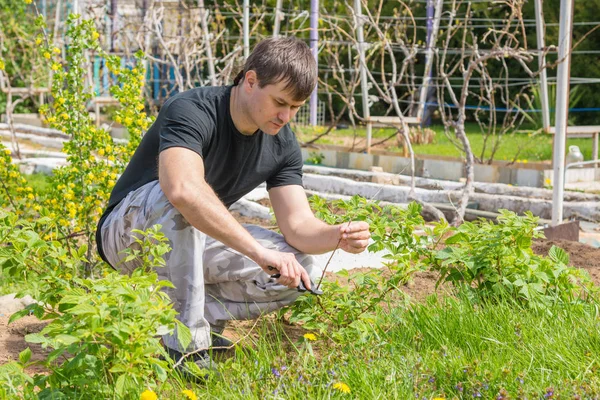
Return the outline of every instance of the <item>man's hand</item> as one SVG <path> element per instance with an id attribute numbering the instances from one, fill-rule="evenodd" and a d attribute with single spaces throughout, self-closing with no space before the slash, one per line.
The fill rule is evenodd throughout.
<path id="1" fill-rule="evenodd" d="M 363 252 L 367 247 L 369 243 L 369 239 L 371 236 L 369 230 L 369 223 L 362 221 L 355 221 L 348 223 L 339 224 L 339 232 L 341 240 L 339 247 L 345 251 L 354 254 Z"/>
<path id="2" fill-rule="evenodd" d="M 278 279 L 279 283 L 290 288 L 297 288 L 301 280 L 303 281 L 306 288 L 310 290 L 311 289 L 310 278 L 308 274 L 292 253 L 286 253 L 268 249 L 265 248 L 261 253 L 256 261 L 258 264 L 267 274 L 272 275 L 278 273 L 281 275 Z M 269 267 L 275 268 L 278 271 L 270 270 Z"/>

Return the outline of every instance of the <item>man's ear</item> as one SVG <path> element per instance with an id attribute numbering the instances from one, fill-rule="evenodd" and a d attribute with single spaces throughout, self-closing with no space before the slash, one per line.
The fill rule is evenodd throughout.
<path id="1" fill-rule="evenodd" d="M 244 77 L 244 84 L 247 90 L 251 90 L 253 88 L 258 85 L 258 81 L 256 73 L 254 70 L 250 70 L 248 71 L 247 71 Z"/>

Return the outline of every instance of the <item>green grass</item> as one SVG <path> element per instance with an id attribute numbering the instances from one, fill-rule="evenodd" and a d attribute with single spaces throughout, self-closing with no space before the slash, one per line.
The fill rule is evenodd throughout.
<path id="1" fill-rule="evenodd" d="M 525 160 L 529 162 L 540 161 L 550 161 L 552 157 L 553 135 L 545 134 L 539 134 L 531 136 L 528 132 L 515 132 L 504 135 L 501 139 L 499 147 L 494 156 L 494 160 L 513 160 L 519 149 L 522 149 L 516 157 L 519 160 Z M 432 126 L 436 134 L 434 143 L 425 145 L 413 145 L 416 154 L 461 157 L 460 151 L 456 148 L 445 134 L 442 126 Z M 481 157 L 484 146 L 484 138 L 477 124 L 468 124 L 466 128 L 470 142 L 476 157 Z M 318 144 L 343 144 L 343 138 L 352 138 L 355 134 L 354 130 L 348 129 L 338 130 L 334 129 L 327 135 L 317 141 Z M 314 138 L 325 131 L 324 127 L 315 128 L 296 126 L 295 130 L 300 140 L 305 142 Z M 590 160 L 592 153 L 592 139 L 568 139 L 566 146 L 575 145 L 579 146 L 586 160 Z M 373 132 L 373 144 L 393 134 L 395 130 L 388 128 L 375 128 Z M 402 148 L 398 148 L 396 139 L 392 138 L 386 142 L 385 150 L 402 152 Z M 490 157 L 494 139 L 491 135 L 487 140 L 486 149 L 484 154 L 486 160 Z M 365 143 L 366 131 L 363 127 L 356 130 L 356 137 L 363 139 L 358 147 L 364 147 Z"/>
<path id="2" fill-rule="evenodd" d="M 593 305 L 567 305 L 544 311 L 517 308 L 514 304 L 475 305 L 465 298 L 431 296 L 426 303 L 394 307 L 391 312 L 380 311 L 376 321 L 366 326 L 362 336 L 345 344 L 337 344 L 322 336 L 310 344 L 316 357 L 312 356 L 304 339 L 290 339 L 286 333 L 289 329 L 272 319 L 263 319 L 258 326 L 258 340 L 245 350 L 238 349 L 235 354 L 221 363 L 221 377 L 211 376 L 205 384 L 188 385 L 200 398 L 313 399 L 346 398 L 374 399 L 445 398 L 494 398 L 505 392 L 512 398 L 523 397 L 538 399 L 551 392 L 561 398 L 590 398 L 600 395 L 600 333 L 597 308 Z M 349 396 L 332 387 L 337 382 L 344 382 L 351 390 Z M 158 393 L 165 398 L 177 398 L 173 388 Z"/>
<path id="3" fill-rule="evenodd" d="M 51 185 L 50 176 L 45 174 L 37 173 L 35 174 L 23 175 L 27 181 L 27 184 L 32 187 L 35 193 L 44 195 L 49 193 L 51 189 Z"/>

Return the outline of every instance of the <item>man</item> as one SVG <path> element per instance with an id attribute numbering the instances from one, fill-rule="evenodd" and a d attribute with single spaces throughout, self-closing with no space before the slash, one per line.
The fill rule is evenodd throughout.
<path id="1" fill-rule="evenodd" d="M 96 237 L 100 254 L 105 261 L 124 272 L 130 272 L 139 264 L 135 261 L 123 263 L 121 250 L 134 245 L 131 229 L 145 230 L 158 223 L 173 249 L 165 258 L 167 267 L 157 270 L 160 278 L 170 280 L 176 288 L 167 290 L 182 322 L 190 328 L 193 340 L 187 349 L 179 348 L 175 335 L 164 336 L 164 343 L 176 360 L 184 353 L 210 348 L 212 333 L 221 333 L 227 320 L 253 318 L 291 303 L 299 296 L 297 288 L 301 280 L 307 288 L 313 288 L 319 269 L 311 255 L 331 251 L 340 243 L 340 248 L 351 253 L 363 252 L 369 242 L 369 225 L 364 222 L 330 226 L 314 217 L 302 187 L 302 160 L 299 146 L 288 124 L 316 86 L 317 77 L 316 64 L 307 45 L 295 38 L 266 39 L 258 44 L 232 86 L 196 88 L 174 96 L 165 103 L 154 123 L 145 135 L 125 171 L 113 189 L 107 209 L 100 221 Z M 255 226 L 242 227 L 226 209 L 226 208 L 265 181 L 278 225 L 283 235 Z M 204 368 L 213 365 L 205 351 L 195 353 L 196 364 Z M 275 273 L 281 274 L 279 279 L 270 278 Z"/>

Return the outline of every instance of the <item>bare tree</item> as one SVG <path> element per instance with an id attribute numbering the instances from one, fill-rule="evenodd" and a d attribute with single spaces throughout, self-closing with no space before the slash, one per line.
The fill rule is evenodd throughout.
<path id="1" fill-rule="evenodd" d="M 501 63 L 501 70 L 508 76 L 509 68 L 506 60 L 511 60 L 517 65 L 531 77 L 535 75 L 527 64 L 533 60 L 533 53 L 526 49 L 522 19 L 522 10 L 523 2 L 519 0 L 508 0 L 499 2 L 509 10 L 508 16 L 500 27 L 490 29 L 479 37 L 471 25 L 471 3 L 452 0 L 444 13 L 449 17 L 444 34 L 445 39 L 442 48 L 436 50 L 437 66 L 441 86 L 438 92 L 438 102 L 446 132 L 451 140 L 462 151 L 465 158 L 465 168 L 466 182 L 456 210 L 455 224 L 462 223 L 469 198 L 473 191 L 475 157 L 465 129 L 465 123 L 467 119 L 467 100 L 473 97 L 487 106 L 489 125 L 492 133 L 496 133 L 496 105 L 499 101 L 509 109 L 514 108 L 515 104 L 505 80 L 500 82 L 493 77 L 487 63 Z M 503 120 L 502 133 L 514 128 L 519 116 L 516 110 L 515 115 L 508 114 Z M 450 83 L 452 77 L 460 77 L 458 89 Z M 479 84 L 476 92 L 471 85 L 473 78 L 478 78 Z M 465 16 L 462 20 L 455 19 L 459 10 L 464 11 Z M 461 43 L 457 53 L 451 47 L 452 43 Z M 451 108 L 444 106 L 447 97 L 452 102 Z M 475 112 L 477 120 L 484 124 Z M 450 135 L 450 131 L 454 131 L 454 136 Z M 497 141 L 493 150 L 497 149 Z"/>

